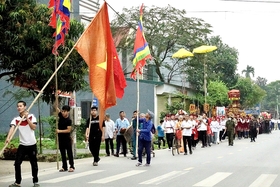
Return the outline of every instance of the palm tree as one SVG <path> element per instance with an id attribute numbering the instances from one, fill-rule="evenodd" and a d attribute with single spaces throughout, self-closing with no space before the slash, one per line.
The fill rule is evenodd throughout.
<path id="1" fill-rule="evenodd" d="M 245 73 L 245 77 L 248 78 L 250 78 L 251 80 L 250 74 L 252 74 L 254 78 L 254 67 L 247 65 L 246 69 L 242 71 L 242 74 Z"/>

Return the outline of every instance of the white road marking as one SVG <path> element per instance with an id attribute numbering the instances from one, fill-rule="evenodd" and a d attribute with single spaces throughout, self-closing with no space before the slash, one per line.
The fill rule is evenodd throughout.
<path id="1" fill-rule="evenodd" d="M 174 171 L 170 172 L 155 178 L 139 183 L 142 184 L 152 184 L 158 182 L 160 183 L 164 181 L 162 180 L 170 179 L 168 180 L 172 179 L 172 176 L 176 176 L 174 177 L 180 176 L 179 174 L 183 172 L 181 171 Z"/>
<path id="2" fill-rule="evenodd" d="M 40 179 L 40 176 L 48 175 L 50 174 L 57 173 L 58 171 L 54 169 L 54 170 L 39 171 L 38 176 Z M 0 178 L 0 181 L 3 182 L 14 182 L 15 180 L 15 176 L 13 175 L 14 176 L 9 176 L 2 178 Z M 32 176 L 31 172 L 26 173 L 22 174 L 22 179 L 28 179 L 32 178 Z"/>
<path id="3" fill-rule="evenodd" d="M 194 169 L 194 167 L 190 167 L 185 169 L 183 169 L 188 171 Z"/>
<path id="4" fill-rule="evenodd" d="M 105 170 L 91 170 L 89 171 L 88 171 L 80 173 L 75 173 L 77 174 L 72 173 L 70 174 L 69 172 L 69 175 L 56 178 L 40 182 L 41 183 L 56 183 L 64 181 L 68 181 L 68 180 L 77 178 L 92 174 L 102 172 Z"/>
<path id="5" fill-rule="evenodd" d="M 104 178 L 90 182 L 88 183 L 98 183 L 103 184 L 118 180 L 134 175 L 145 172 L 147 170 L 133 170 L 123 173 L 119 174 Z"/>
<path id="6" fill-rule="evenodd" d="M 277 175 L 275 174 L 263 174 L 259 176 L 249 187 L 270 187 L 274 180 L 276 179 Z"/>
<path id="7" fill-rule="evenodd" d="M 199 186 L 208 187 L 212 187 L 229 176 L 230 175 L 233 173 L 222 172 L 218 172 L 205 179 L 199 182 L 192 186 Z"/>

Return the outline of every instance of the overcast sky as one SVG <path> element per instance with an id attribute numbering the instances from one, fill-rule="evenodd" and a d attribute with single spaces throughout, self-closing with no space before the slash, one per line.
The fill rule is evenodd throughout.
<path id="1" fill-rule="evenodd" d="M 158 0 L 144 0 L 140 1 L 124 0 L 107 0 L 105 1 L 119 13 L 124 8 L 139 7 L 143 2 L 145 6 L 151 6 L 153 5 L 163 7 L 167 6 L 169 4 L 174 7 L 180 9 L 186 9 L 188 17 L 197 17 L 212 25 L 214 33 L 214 35 L 220 35 L 223 42 L 235 48 L 239 51 L 239 58 L 238 71 L 241 75 L 241 71 L 245 69 L 247 65 L 249 65 L 255 68 L 255 76 L 252 78 L 255 79 L 259 76 L 267 79 L 269 83 L 280 79 L 279 67 L 280 49 L 280 0 L 264 0 L 261 2 L 246 2 L 250 0 L 231 1 L 211 0 Z M 113 19 L 114 13 L 110 8 L 109 13 L 110 19 Z M 104 1 L 100 1 L 101 5 Z"/>

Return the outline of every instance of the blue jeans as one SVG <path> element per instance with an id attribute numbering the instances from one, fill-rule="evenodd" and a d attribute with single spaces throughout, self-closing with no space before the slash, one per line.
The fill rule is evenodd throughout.
<path id="1" fill-rule="evenodd" d="M 151 141 L 147 141 L 143 139 L 141 139 L 139 138 L 138 156 L 138 160 L 141 164 L 142 162 L 142 158 L 143 148 L 145 148 L 146 154 L 146 163 L 149 164 L 150 164 L 151 158 Z"/>

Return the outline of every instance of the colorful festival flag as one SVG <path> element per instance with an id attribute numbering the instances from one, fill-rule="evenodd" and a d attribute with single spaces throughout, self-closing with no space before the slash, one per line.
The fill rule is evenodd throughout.
<path id="1" fill-rule="evenodd" d="M 142 6 L 140 8 L 140 19 L 138 23 L 138 27 L 136 32 L 136 36 L 134 46 L 134 53 L 133 64 L 134 68 L 131 74 L 131 78 L 136 79 L 136 72 L 138 72 L 140 74 L 142 74 L 142 70 L 141 72 L 142 66 L 143 68 L 146 63 L 146 60 L 152 58 L 149 47 L 144 35 L 142 20 L 143 12 L 143 3 Z"/>
<path id="2" fill-rule="evenodd" d="M 53 35 L 55 38 L 55 42 L 53 46 L 53 50 L 52 51 L 54 55 L 58 55 L 57 51 L 58 47 L 62 44 L 64 44 L 65 38 L 65 36 L 70 28 L 70 16 L 71 4 L 71 0 L 50 0 L 49 3 L 49 8 L 53 8 L 53 12 L 52 12 L 49 25 L 57 30 L 55 32 Z"/>

